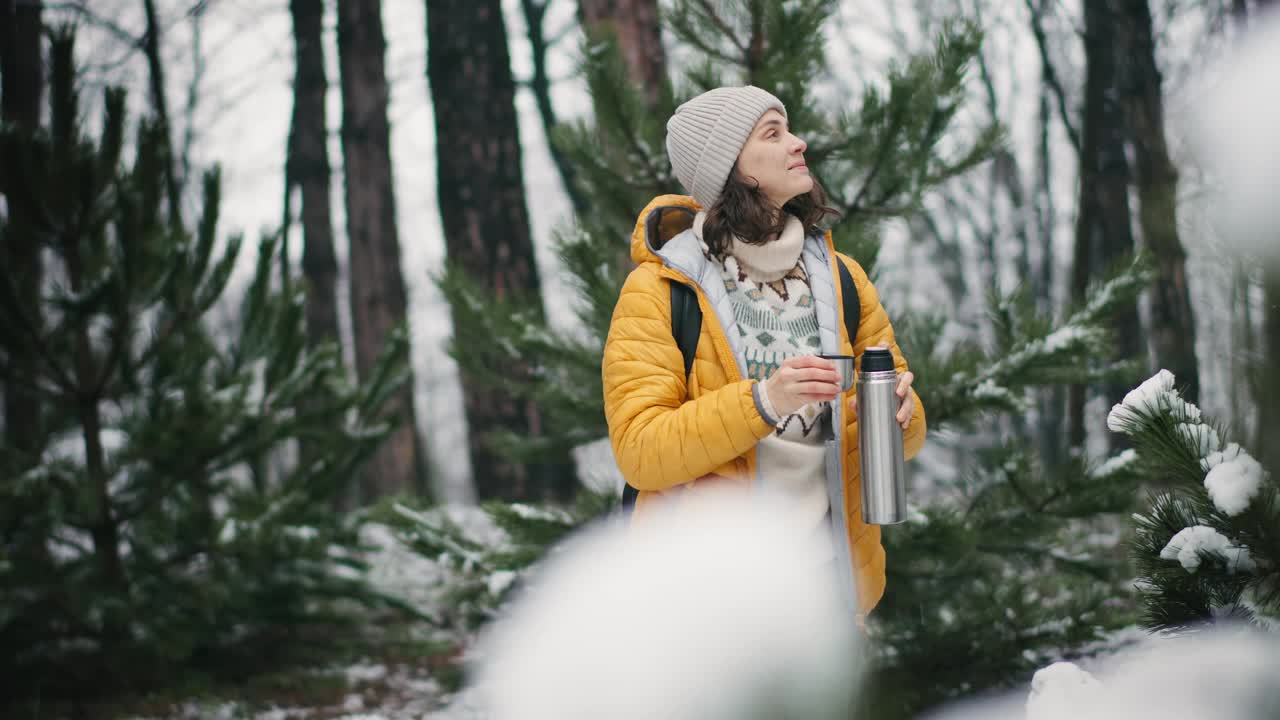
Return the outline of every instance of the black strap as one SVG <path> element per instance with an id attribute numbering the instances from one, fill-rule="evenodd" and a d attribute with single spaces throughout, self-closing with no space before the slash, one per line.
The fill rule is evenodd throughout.
<path id="1" fill-rule="evenodd" d="M 694 289 L 680 282 L 670 281 L 672 334 L 683 356 L 686 381 L 690 377 L 702 326 L 702 313 Z M 836 259 L 841 288 L 843 311 L 843 321 L 851 344 L 856 340 L 861 312 L 860 299 L 850 271 L 844 262 Z M 623 512 L 631 512 L 639 492 L 629 484 L 624 484 L 622 499 Z"/>
<path id="2" fill-rule="evenodd" d="M 683 357 L 686 380 L 690 377 L 702 324 L 702 313 L 694 289 L 682 283 L 671 281 L 670 288 L 672 335 L 681 351 Z M 622 508 L 624 513 L 629 513 L 633 508 L 638 496 L 638 490 L 629 484 L 624 484 L 622 499 Z"/>
<path id="3" fill-rule="evenodd" d="M 861 310 L 860 299 L 851 274 L 845 263 L 837 258 L 836 262 L 840 277 L 843 311 L 843 320 L 851 346 L 856 340 L 860 322 Z"/>
<path id="4" fill-rule="evenodd" d="M 686 380 L 690 377 L 702 325 L 702 313 L 694 289 L 682 283 L 671 281 L 671 305 L 672 333 L 682 353 Z"/>
<path id="5" fill-rule="evenodd" d="M 629 514 L 633 509 L 638 497 L 638 490 L 628 483 L 624 483 L 621 505 L 623 514 Z"/>

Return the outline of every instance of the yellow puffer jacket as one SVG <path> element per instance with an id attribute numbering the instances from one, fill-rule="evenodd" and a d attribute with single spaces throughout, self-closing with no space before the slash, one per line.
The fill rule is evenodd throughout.
<path id="1" fill-rule="evenodd" d="M 762 418 L 753 396 L 753 380 L 745 378 L 732 344 L 732 318 L 717 270 L 703 255 L 689 229 L 699 206 L 690 196 L 668 195 L 655 198 L 639 216 L 632 238 L 631 256 L 637 265 L 626 280 L 614 313 L 602 360 L 605 407 L 614 456 L 627 483 L 640 490 L 634 518 L 641 519 L 656 498 L 683 498 L 714 482 L 718 488 L 728 483 L 750 490 L 756 471 L 756 444 L 775 429 Z M 806 238 L 805 254 L 823 331 L 823 352 L 859 355 L 868 347 L 886 343 L 893 352 L 899 374 L 908 370 L 876 290 L 858 263 L 836 252 L 828 234 Z M 847 561 L 861 617 L 879 602 L 885 587 L 885 557 L 878 526 L 862 522 L 856 419 L 846 410 L 852 389 L 843 403 L 833 405 L 833 425 L 844 429 L 828 445 L 829 494 L 840 493 L 832 499 L 833 531 L 847 542 L 837 544 L 837 556 Z M 692 370 L 686 381 L 683 357 L 672 335 L 669 280 L 694 287 L 704 318 Z M 861 315 L 856 338 L 848 338 L 841 315 L 840 284 L 831 257 L 845 261 L 859 293 Z M 903 438 L 907 460 L 918 452 L 926 435 L 925 411 L 917 396 L 914 415 Z M 815 263 L 826 263 L 830 273 L 817 273 Z"/>

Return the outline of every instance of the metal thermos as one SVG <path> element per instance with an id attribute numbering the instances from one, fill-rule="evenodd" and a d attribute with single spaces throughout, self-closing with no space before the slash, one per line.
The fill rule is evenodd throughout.
<path id="1" fill-rule="evenodd" d="M 898 377 L 890 349 L 871 348 L 865 351 L 861 358 L 857 379 L 858 425 L 863 519 L 866 523 L 883 525 L 904 522 L 907 511 L 905 492 L 906 479 L 903 432 L 895 417 L 901 404 L 896 392 Z"/>

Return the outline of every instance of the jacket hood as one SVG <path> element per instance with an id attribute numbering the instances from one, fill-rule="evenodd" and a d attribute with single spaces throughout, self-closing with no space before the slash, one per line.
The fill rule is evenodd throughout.
<path id="1" fill-rule="evenodd" d="M 638 216 L 631 240 L 631 258 L 638 265 L 648 262 L 663 262 L 657 252 L 671 239 L 692 226 L 695 215 L 701 210 L 701 205 L 691 196 L 671 194 L 656 197 L 648 203 Z"/>

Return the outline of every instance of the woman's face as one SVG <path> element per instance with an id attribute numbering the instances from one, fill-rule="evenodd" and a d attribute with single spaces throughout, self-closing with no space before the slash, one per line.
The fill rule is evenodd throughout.
<path id="1" fill-rule="evenodd" d="M 815 185 L 802 156 L 807 147 L 804 141 L 789 132 L 786 119 L 777 109 L 771 109 L 762 116 L 753 129 L 737 160 L 738 171 L 745 177 L 752 179 L 759 185 L 760 190 L 780 208 L 793 198 L 809 192 Z"/>

